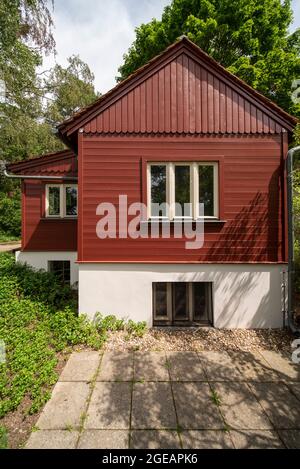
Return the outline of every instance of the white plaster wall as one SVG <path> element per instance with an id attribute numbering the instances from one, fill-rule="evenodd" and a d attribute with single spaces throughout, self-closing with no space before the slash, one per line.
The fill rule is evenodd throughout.
<path id="1" fill-rule="evenodd" d="M 105 315 L 113 314 L 121 318 L 125 317 L 138 321 L 145 320 L 150 327 L 152 323 L 152 282 L 193 281 L 208 281 L 213 282 L 213 300 L 214 326 L 218 328 L 282 328 L 282 298 L 281 290 L 282 272 L 287 267 L 278 265 L 247 264 L 239 265 L 186 265 L 122 264 L 80 264 L 79 269 L 79 311 L 93 318 L 96 312 L 100 312 Z"/>
<path id="2" fill-rule="evenodd" d="M 42 252 L 16 251 L 16 262 L 26 263 L 34 268 L 38 270 L 41 269 L 48 270 L 48 261 L 55 260 L 61 260 L 70 261 L 70 269 L 71 285 L 74 285 L 78 280 L 78 264 L 76 263 L 77 259 L 77 252 L 60 252 L 62 251 L 55 252 L 51 251 L 47 252 L 44 251 Z"/>

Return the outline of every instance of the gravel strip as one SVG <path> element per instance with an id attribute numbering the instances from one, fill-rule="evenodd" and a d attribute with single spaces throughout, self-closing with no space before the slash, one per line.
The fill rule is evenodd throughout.
<path id="1" fill-rule="evenodd" d="M 105 345 L 105 350 L 112 350 L 127 351 L 131 350 L 152 351 L 200 351 L 204 350 L 231 351 L 249 351 L 262 349 L 287 351 L 291 351 L 291 343 L 294 338 L 288 331 L 282 330 L 247 330 L 243 329 L 225 330 L 221 330 L 210 328 L 195 328 L 183 329 L 155 328 L 147 331 L 143 337 L 135 337 L 123 331 L 110 333 L 107 341 Z"/>

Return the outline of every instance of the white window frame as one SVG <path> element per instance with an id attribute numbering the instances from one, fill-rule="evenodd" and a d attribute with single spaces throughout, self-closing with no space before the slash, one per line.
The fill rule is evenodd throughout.
<path id="1" fill-rule="evenodd" d="M 62 218 L 63 211 L 63 207 L 62 188 L 63 184 L 47 184 L 46 187 L 46 200 L 45 198 L 46 205 L 45 210 L 46 208 L 46 217 L 51 218 Z M 60 207 L 59 214 L 55 215 L 50 214 L 49 211 L 50 204 L 49 203 L 49 192 L 50 188 L 56 188 L 54 187 L 58 187 L 60 191 L 59 193 L 60 201 Z"/>
<path id="2" fill-rule="evenodd" d="M 69 187 L 73 187 L 77 188 L 77 212 L 78 210 L 78 185 L 76 184 L 47 184 L 46 187 L 45 208 L 45 214 L 47 218 L 77 218 L 77 215 L 67 215 L 66 212 L 66 188 Z M 49 189 L 53 187 L 59 187 L 60 191 L 59 193 L 60 195 L 60 211 L 58 215 L 53 215 L 49 214 Z"/>
<path id="3" fill-rule="evenodd" d="M 78 185 L 76 184 L 64 184 L 63 187 L 63 201 L 64 217 L 67 218 L 76 218 L 78 214 Z M 67 214 L 66 197 L 66 189 L 68 188 L 76 188 L 77 192 L 76 205 L 76 209 L 77 215 L 69 215 Z"/>
<path id="4" fill-rule="evenodd" d="M 171 162 L 154 162 L 154 161 L 147 164 L 147 217 L 151 220 L 162 220 L 167 219 L 171 220 L 186 219 L 219 219 L 219 166 L 218 162 L 205 161 L 183 162 L 185 161 Z M 151 216 L 151 166 L 166 166 L 166 203 L 169 204 L 169 212 L 166 217 L 160 216 Z M 192 206 L 192 212 L 191 216 L 175 216 L 175 166 L 190 166 L 190 202 Z M 214 178 L 214 215 L 199 217 L 199 166 L 212 166 L 214 169 L 213 174 Z"/>
<path id="5" fill-rule="evenodd" d="M 152 162 L 147 165 L 147 218 L 149 219 L 158 220 L 163 219 L 161 220 L 166 220 L 170 219 L 170 213 L 165 216 L 152 216 L 151 213 L 151 167 L 154 166 L 165 166 L 166 168 L 166 201 L 167 207 L 169 203 L 170 205 L 170 178 L 171 180 L 170 169 L 169 164 L 165 162 Z"/>

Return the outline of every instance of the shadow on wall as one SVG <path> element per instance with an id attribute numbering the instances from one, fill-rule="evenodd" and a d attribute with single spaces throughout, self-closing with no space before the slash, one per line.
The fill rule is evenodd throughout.
<path id="1" fill-rule="evenodd" d="M 230 223 L 227 223 L 221 233 L 219 239 L 212 246 L 208 253 L 208 259 L 214 258 L 221 262 L 246 262 L 250 261 L 255 262 L 278 262 L 279 233 L 279 170 L 276 170 L 271 177 L 268 187 L 268 194 L 263 194 L 259 190 L 246 207 L 241 210 Z"/>

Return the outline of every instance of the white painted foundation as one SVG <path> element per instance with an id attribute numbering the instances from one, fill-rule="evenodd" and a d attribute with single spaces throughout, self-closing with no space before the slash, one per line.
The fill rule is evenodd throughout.
<path id="1" fill-rule="evenodd" d="M 70 271 L 71 285 L 77 288 L 78 282 L 78 264 L 76 263 L 77 259 L 77 252 L 60 252 L 62 251 L 55 252 L 51 251 L 47 252 L 44 251 L 42 252 L 16 251 L 16 262 L 26 263 L 34 268 L 38 270 L 41 269 L 48 270 L 48 261 L 55 260 L 61 260 L 70 261 Z"/>
<path id="2" fill-rule="evenodd" d="M 213 282 L 213 308 L 214 328 L 282 328 L 282 272 L 286 270 L 286 266 L 282 265 L 260 264 L 232 264 L 225 265 L 211 264 L 207 265 L 185 264 L 168 265 L 156 264 L 80 264 L 79 269 L 79 311 L 86 314 L 92 319 L 97 311 L 105 315 L 112 314 L 120 318 L 130 318 L 135 321 L 146 321 L 148 325 L 152 326 L 152 282 L 195 281 L 204 281 Z"/>

